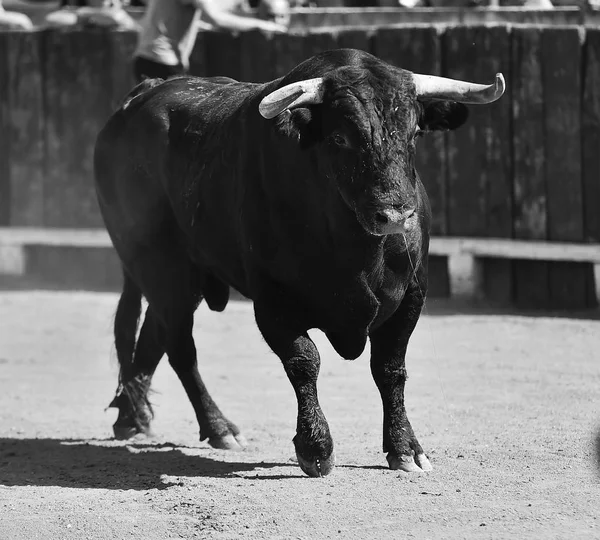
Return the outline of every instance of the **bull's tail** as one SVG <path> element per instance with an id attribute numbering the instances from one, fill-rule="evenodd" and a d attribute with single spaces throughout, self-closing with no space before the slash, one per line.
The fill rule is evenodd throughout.
<path id="1" fill-rule="evenodd" d="M 119 106 L 119 110 L 123 111 L 128 108 L 128 107 L 134 99 L 143 94 L 149 90 L 163 83 L 165 79 L 157 78 L 149 78 L 144 80 L 135 86 L 125 97 Z"/>

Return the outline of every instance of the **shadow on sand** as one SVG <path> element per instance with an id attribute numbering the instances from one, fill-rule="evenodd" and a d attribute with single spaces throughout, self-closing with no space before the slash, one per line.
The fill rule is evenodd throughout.
<path id="1" fill-rule="evenodd" d="M 20 439 L 0 438 L 0 486 L 54 486 L 76 488 L 129 489 L 137 490 L 162 489 L 179 484 L 178 477 L 240 478 L 236 473 L 245 473 L 280 467 L 298 467 L 292 463 L 277 463 L 230 461 L 221 461 L 216 457 L 186 454 L 182 448 L 169 444 L 126 444 L 115 446 L 112 441 L 44 439 Z M 169 478 L 161 478 L 164 474 Z"/>

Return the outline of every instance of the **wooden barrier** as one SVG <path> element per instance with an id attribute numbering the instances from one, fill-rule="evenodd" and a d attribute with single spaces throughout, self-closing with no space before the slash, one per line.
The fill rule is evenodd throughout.
<path id="1" fill-rule="evenodd" d="M 210 76 L 222 75 L 258 82 L 274 79 L 315 53 L 337 47 L 359 47 L 405 69 L 479 81 L 490 80 L 498 70 L 505 74 L 508 84 L 505 98 L 486 107 L 471 107 L 468 125 L 454 133 L 430 135 L 419 143 L 418 168 L 429 193 L 433 211 L 432 233 L 436 236 L 495 238 L 579 243 L 600 242 L 600 42 L 600 30 L 578 27 L 508 26 L 502 25 L 437 27 L 420 25 L 365 30 L 351 29 L 271 36 L 254 31 L 235 36 L 224 33 L 202 33 L 191 57 L 191 73 Z M 132 32 L 47 30 L 26 33 L 8 32 L 0 35 L 0 226 L 82 228 L 102 228 L 93 185 L 92 160 L 95 136 L 133 83 L 130 61 L 136 38 Z M 523 257 L 523 250 L 510 257 L 478 255 L 482 292 L 492 301 L 529 307 L 584 307 L 596 303 L 593 268 L 590 262 Z M 437 296 L 450 294 L 451 278 L 443 252 L 432 258 L 432 288 Z"/>

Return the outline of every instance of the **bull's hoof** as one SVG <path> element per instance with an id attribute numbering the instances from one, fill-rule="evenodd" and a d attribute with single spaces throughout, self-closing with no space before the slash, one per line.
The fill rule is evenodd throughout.
<path id="1" fill-rule="evenodd" d="M 318 458 L 310 460 L 304 459 L 297 451 L 296 453 L 298 464 L 304 473 L 311 477 L 319 477 L 326 476 L 332 472 L 335 466 L 335 453 L 333 452 L 327 459 L 323 460 Z"/>
<path id="2" fill-rule="evenodd" d="M 425 454 L 419 454 L 414 458 L 409 455 L 401 455 L 399 456 L 391 452 L 386 455 L 390 470 L 401 470 L 407 472 L 424 472 L 431 471 L 433 468 Z"/>
<path id="3" fill-rule="evenodd" d="M 247 446 L 247 442 L 244 436 L 240 433 L 236 435 L 229 434 L 222 436 L 210 437 L 208 440 L 208 444 L 217 449 L 230 450 L 243 450 Z"/>
<path id="4" fill-rule="evenodd" d="M 149 431 L 141 429 L 136 426 L 114 424 L 113 429 L 114 435 L 117 440 L 126 440 L 134 437 L 139 434 L 145 434 Z"/>

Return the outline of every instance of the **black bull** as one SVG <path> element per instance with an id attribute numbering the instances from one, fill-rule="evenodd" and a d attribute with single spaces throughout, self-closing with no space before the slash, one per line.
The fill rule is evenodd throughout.
<path id="1" fill-rule="evenodd" d="M 371 340 L 371 370 L 383 403 L 383 449 L 391 468 L 409 471 L 430 470 L 430 464 L 409 423 L 404 406 L 405 354 L 410 336 L 418 320 L 426 296 L 430 211 L 427 196 L 414 167 L 416 138 L 426 131 L 454 129 L 468 118 L 464 103 L 491 102 L 504 92 L 500 75 L 491 96 L 485 95 L 494 86 L 472 85 L 467 88 L 439 88 L 453 81 L 412 74 L 355 49 L 325 52 L 304 62 L 280 79 L 263 84 L 191 77 L 146 81 L 134 89 L 98 136 L 95 154 L 96 185 L 102 216 L 123 265 L 124 284 L 115 319 L 114 334 L 120 369 L 119 388 L 112 404 L 120 410 L 113 430 L 120 439 L 148 430 L 152 414 L 147 395 L 153 373 L 165 352 L 191 401 L 199 424 L 201 439 L 218 448 L 238 448 L 246 443 L 237 426 L 221 413 L 199 375 L 192 331 L 194 312 L 203 298 L 215 312 L 226 308 L 230 285 L 253 300 L 256 322 L 266 342 L 280 358 L 298 399 L 297 433 L 293 441 L 300 466 L 311 477 L 328 474 L 335 464 L 333 442 L 316 394 L 320 355 L 306 331 L 321 328 L 341 357 L 354 360 Z M 136 341 L 142 296 L 149 305 Z"/>

